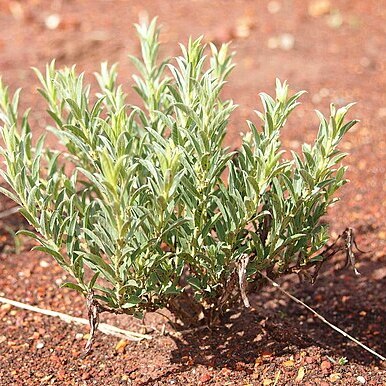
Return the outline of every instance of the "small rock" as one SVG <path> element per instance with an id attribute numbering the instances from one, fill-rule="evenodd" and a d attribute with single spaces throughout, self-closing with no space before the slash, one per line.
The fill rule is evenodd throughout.
<path id="1" fill-rule="evenodd" d="M 42 259 L 39 263 L 40 267 L 44 268 L 48 268 L 49 267 L 49 263 L 47 261 L 43 260 Z"/>
<path id="2" fill-rule="evenodd" d="M 88 372 L 84 372 L 86 373 L 82 374 L 82 380 L 87 380 L 91 378 L 91 374 Z"/>
<path id="3" fill-rule="evenodd" d="M 7 304 L 2 304 L 0 307 L 0 311 L 6 313 L 12 308 L 12 305 L 5 303 Z"/>
<path id="4" fill-rule="evenodd" d="M 366 380 L 363 376 L 359 376 L 356 378 L 358 382 L 362 384 L 366 384 Z"/>
<path id="5" fill-rule="evenodd" d="M 269 1 L 269 3 L 267 5 L 267 9 L 270 14 L 274 14 L 278 13 L 281 9 L 281 5 L 279 1 Z"/>
<path id="6" fill-rule="evenodd" d="M 83 334 L 82 333 L 78 333 L 75 335 L 75 339 L 78 340 L 82 340 L 83 338 Z"/>
<path id="7" fill-rule="evenodd" d="M 41 341 L 36 344 L 36 349 L 42 349 L 44 346 L 44 342 L 41 342 Z"/>
<path id="8" fill-rule="evenodd" d="M 46 375 L 42 377 L 40 381 L 41 383 L 50 381 L 53 377 L 54 379 L 54 375 L 52 374 L 48 375 Z"/>
<path id="9" fill-rule="evenodd" d="M 279 46 L 279 42 L 277 37 L 276 36 L 274 37 L 270 37 L 267 42 L 267 47 L 270 49 L 277 49 Z"/>
<path id="10" fill-rule="evenodd" d="M 294 48 L 295 42 L 295 38 L 292 34 L 288 33 L 284 33 L 277 36 L 270 37 L 267 42 L 267 46 L 271 49 L 275 49 L 279 48 L 283 50 L 288 51 Z"/>
<path id="11" fill-rule="evenodd" d="M 334 373 L 329 376 L 329 380 L 333 383 L 337 381 L 341 378 L 341 375 L 338 373 Z"/>
<path id="12" fill-rule="evenodd" d="M 386 231 L 382 231 L 378 232 L 377 236 L 382 240 L 386 240 Z M 385 108 L 385 114 L 384 114 L 386 117 L 386 110 Z"/>
<path id="13" fill-rule="evenodd" d="M 40 338 L 40 336 L 39 332 L 36 331 L 27 339 L 32 340 L 36 340 Z"/>
<path id="14" fill-rule="evenodd" d="M 330 28 L 332 28 L 336 29 L 341 27 L 343 23 L 343 19 L 342 15 L 339 10 L 335 10 L 328 16 L 327 23 Z"/>
<path id="15" fill-rule="evenodd" d="M 367 57 L 362 57 L 359 62 L 362 67 L 366 68 L 372 65 L 373 64 L 371 60 Z"/>
<path id="16" fill-rule="evenodd" d="M 326 360 L 322 361 L 322 362 L 320 366 L 323 371 L 331 369 L 332 365 L 330 361 Z"/>
<path id="17" fill-rule="evenodd" d="M 226 377 L 228 377 L 232 372 L 232 370 L 226 367 L 223 367 L 220 372 L 220 374 Z"/>
<path id="18" fill-rule="evenodd" d="M 234 32 L 234 36 L 237 38 L 246 38 L 250 35 L 251 31 L 254 27 L 254 24 L 251 18 L 246 17 L 238 20 L 235 27 Z"/>
<path id="19" fill-rule="evenodd" d="M 293 35 L 288 33 L 285 33 L 281 35 L 280 34 L 279 41 L 280 48 L 286 51 L 293 49 L 295 43 L 295 39 Z"/>
<path id="20" fill-rule="evenodd" d="M 314 104 L 318 104 L 320 103 L 322 99 L 320 95 L 318 94 L 314 94 L 312 97 L 312 103 Z"/>
<path id="21" fill-rule="evenodd" d="M 61 19 L 60 15 L 56 14 L 52 14 L 46 17 L 44 22 L 47 29 L 52 30 L 54 30 L 58 28 L 60 24 L 61 20 Z"/>
<path id="22" fill-rule="evenodd" d="M 372 278 L 377 281 L 382 280 L 386 277 L 386 269 L 383 267 L 373 270 L 372 274 L 371 275 Z"/>
<path id="23" fill-rule="evenodd" d="M 330 95 L 330 91 L 326 88 L 321 88 L 319 91 L 319 95 L 323 98 L 328 97 Z"/>
<path id="24" fill-rule="evenodd" d="M 21 3 L 18 1 L 9 1 L 9 10 L 13 17 L 17 20 L 23 20 L 25 16 L 25 13 Z"/>
<path id="25" fill-rule="evenodd" d="M 311 1 L 308 7 L 308 12 L 310 16 L 314 17 L 318 17 L 329 13 L 331 9 L 331 4 L 329 0 L 314 0 L 312 1 Z"/>
<path id="26" fill-rule="evenodd" d="M 212 379 L 212 375 L 208 373 L 203 374 L 200 378 L 200 382 L 202 383 L 206 383 L 208 382 Z"/>

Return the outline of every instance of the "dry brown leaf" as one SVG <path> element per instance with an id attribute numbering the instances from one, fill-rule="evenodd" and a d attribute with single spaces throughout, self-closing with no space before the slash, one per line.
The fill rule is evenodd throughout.
<path id="1" fill-rule="evenodd" d="M 295 380 L 295 382 L 300 383 L 303 379 L 305 375 L 305 369 L 302 365 L 298 370 L 298 372 L 297 376 Z"/>
<path id="2" fill-rule="evenodd" d="M 333 383 L 337 381 L 341 378 L 341 375 L 338 373 L 334 373 L 329 376 L 329 380 Z"/>
<path id="3" fill-rule="evenodd" d="M 295 363 L 293 360 L 288 360 L 284 362 L 283 361 L 283 366 L 288 367 L 293 367 Z"/>
<path id="4" fill-rule="evenodd" d="M 124 339 L 121 339 L 117 344 L 115 347 L 115 350 L 118 352 L 124 352 L 124 351 L 126 347 L 129 343 L 128 340 Z"/>

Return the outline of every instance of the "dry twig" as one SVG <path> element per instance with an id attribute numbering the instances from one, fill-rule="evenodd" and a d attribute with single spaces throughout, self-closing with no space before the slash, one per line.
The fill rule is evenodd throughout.
<path id="1" fill-rule="evenodd" d="M 62 313 L 50 310 L 40 308 L 16 301 L 2 297 L 0 297 L 0 303 L 9 304 L 15 307 L 26 310 L 42 314 L 43 315 L 60 318 L 62 320 L 67 323 L 74 323 L 78 324 L 89 325 L 89 320 L 83 318 L 75 317 Z M 152 339 L 151 336 L 129 331 L 104 323 L 101 323 L 93 326 L 103 333 L 106 334 L 133 341 L 140 341 L 144 339 Z"/>

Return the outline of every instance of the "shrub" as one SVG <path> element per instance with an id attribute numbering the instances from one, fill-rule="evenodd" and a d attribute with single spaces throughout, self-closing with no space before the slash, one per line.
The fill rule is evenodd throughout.
<path id="1" fill-rule="evenodd" d="M 158 62 L 159 31 L 154 20 L 150 24 L 136 26 L 141 45 L 142 58 L 131 58 L 139 73 L 133 76 L 135 89 L 143 103 L 142 107 L 128 104 L 122 86 L 118 85 L 116 67 L 103 63 L 97 77 L 99 91 L 94 98 L 82 74 L 77 74 L 74 67 L 57 70 L 53 61 L 43 74 L 35 70 L 42 85 L 40 92 L 46 101 L 53 126 L 49 128 L 65 147 L 66 151 L 44 147 L 44 134 L 34 145 L 27 112 L 21 118 L 18 114 L 19 90 L 11 97 L 6 86 L 0 85 L 1 129 L 4 145 L 1 151 L 7 169 L 1 173 L 10 187 L 0 190 L 20 206 L 20 212 L 37 232 L 21 231 L 38 242 L 34 249 L 50 254 L 74 280 L 64 285 L 84 294 L 97 312 L 106 311 L 140 316 L 145 312 L 167 307 L 185 324 L 215 323 L 223 310 L 241 299 L 248 306 L 248 293 L 256 292 L 264 282 L 260 271 L 272 278 L 291 272 L 312 276 L 313 269 L 326 259 L 327 227 L 319 221 L 334 201 L 334 192 L 345 183 L 345 168 L 339 163 L 345 155 L 336 149 L 343 136 L 357 121 L 344 121 L 350 105 L 337 109 L 332 104 L 329 120 L 319 113 L 320 125 L 314 145 L 304 144 L 300 152 L 284 159 L 279 134 L 303 92 L 290 95 L 288 85 L 277 80 L 275 97 L 260 93 L 263 111 L 257 113 L 260 125 L 248 121 L 248 132 L 243 136 L 241 149 L 231 151 L 223 145 L 229 118 L 236 107 L 231 100 L 222 100 L 220 93 L 233 66 L 228 44 L 206 47 L 200 39 L 189 41 L 172 65 L 168 60 Z"/>

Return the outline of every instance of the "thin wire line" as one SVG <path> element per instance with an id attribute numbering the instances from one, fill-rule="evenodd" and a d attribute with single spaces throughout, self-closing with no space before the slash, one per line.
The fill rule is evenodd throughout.
<path id="1" fill-rule="evenodd" d="M 272 286 L 276 288 L 281 292 L 297 303 L 301 305 L 311 312 L 319 319 L 324 323 L 334 330 L 350 340 L 370 353 L 375 356 L 382 361 L 386 361 L 386 358 L 372 349 L 361 342 L 330 322 L 325 318 L 299 299 L 292 295 L 281 287 L 278 283 L 269 278 L 268 276 L 261 272 L 259 272 L 262 276 L 272 284 Z"/>

